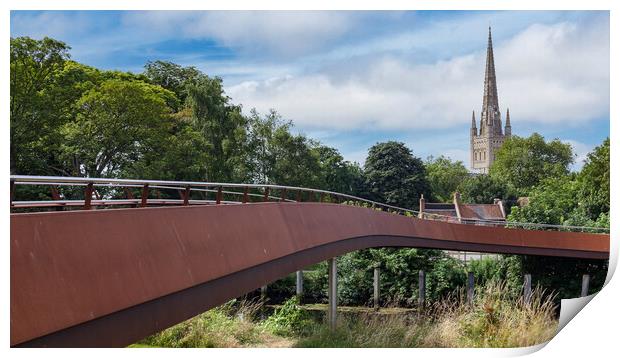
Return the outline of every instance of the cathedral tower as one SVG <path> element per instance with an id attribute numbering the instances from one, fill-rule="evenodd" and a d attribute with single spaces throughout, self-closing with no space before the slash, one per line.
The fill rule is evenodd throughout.
<path id="1" fill-rule="evenodd" d="M 502 125 L 501 114 L 499 109 L 497 89 L 491 33 L 491 28 L 489 28 L 487 54 L 485 72 L 483 102 L 480 118 L 480 129 L 476 128 L 475 113 L 472 113 L 472 120 L 470 132 L 470 149 L 471 167 L 475 172 L 484 173 L 488 173 L 489 169 L 495 158 L 495 154 L 504 142 L 506 138 L 510 137 L 511 133 L 510 117 L 508 111 L 506 117 L 506 126 L 504 131 L 502 131 Z"/>

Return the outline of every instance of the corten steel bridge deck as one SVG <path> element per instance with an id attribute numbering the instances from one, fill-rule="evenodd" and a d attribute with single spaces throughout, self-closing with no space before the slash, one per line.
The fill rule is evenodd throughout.
<path id="1" fill-rule="evenodd" d="M 11 176 L 11 346 L 125 346 L 309 265 L 352 251 L 372 247 L 406 247 L 599 259 L 609 259 L 609 234 L 578 232 L 596 229 L 576 227 L 571 228 L 534 224 L 519 224 L 533 230 L 518 228 L 513 224 L 480 221 L 477 225 L 449 222 L 452 218 L 434 216 L 424 219 L 416 218 L 414 211 L 328 191 L 283 186 L 267 185 L 50 177 Z M 33 185 L 50 188 L 52 201 L 14 201 L 14 196 L 27 195 L 19 191 Z M 174 194 L 181 199 L 169 199 Z"/>

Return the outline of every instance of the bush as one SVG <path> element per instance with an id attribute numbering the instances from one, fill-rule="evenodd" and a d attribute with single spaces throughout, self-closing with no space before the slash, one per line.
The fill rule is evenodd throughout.
<path id="1" fill-rule="evenodd" d="M 505 289 L 511 297 L 517 297 L 522 293 L 523 283 L 523 275 L 521 265 L 521 261 L 519 257 L 514 255 L 500 255 L 500 258 L 485 257 L 479 260 L 472 260 L 468 262 L 467 272 L 473 272 L 477 286 L 485 286 L 488 282 L 495 281 L 501 281 L 505 283 Z"/>
<path id="2" fill-rule="evenodd" d="M 275 312 L 264 321 L 260 325 L 272 333 L 283 336 L 288 336 L 301 333 L 304 329 L 306 327 L 312 323 L 309 315 L 307 311 L 300 308 L 296 296 L 286 301 L 283 306 L 276 308 Z"/>

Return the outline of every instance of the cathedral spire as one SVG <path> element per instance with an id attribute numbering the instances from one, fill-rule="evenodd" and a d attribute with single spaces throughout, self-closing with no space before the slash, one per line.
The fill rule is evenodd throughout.
<path id="1" fill-rule="evenodd" d="M 496 79 L 492 41 L 491 28 L 489 25 L 488 41 L 486 61 L 484 87 L 483 102 L 482 113 L 481 117 L 487 124 L 493 126 L 496 120 L 499 120 L 499 110 Z"/>
<path id="2" fill-rule="evenodd" d="M 475 117 L 475 112 L 476 111 L 472 110 L 472 117 L 471 124 L 471 128 L 474 129 L 476 128 Z"/>
<path id="3" fill-rule="evenodd" d="M 483 94 L 483 102 L 482 109 L 479 116 L 479 127 L 476 129 L 475 116 L 472 112 L 472 122 L 470 130 L 470 152 L 471 168 L 480 173 L 488 173 L 490 167 L 495 159 L 495 154 L 503 144 L 507 138 L 511 137 L 511 128 L 509 111 L 506 112 L 506 124 L 504 128 L 502 125 L 502 115 L 499 109 L 498 97 L 492 39 L 491 28 L 489 25 L 485 70 Z"/>

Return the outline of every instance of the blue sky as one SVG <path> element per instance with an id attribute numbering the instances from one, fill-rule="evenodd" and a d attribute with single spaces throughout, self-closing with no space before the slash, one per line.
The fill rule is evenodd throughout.
<path id="1" fill-rule="evenodd" d="M 549 139 L 559 138 L 572 144 L 578 156 L 575 168 L 579 168 L 586 153 L 609 135 L 609 13 L 590 11 L 371 11 L 324 12 L 112 11 L 12 11 L 11 16 L 11 36 L 52 37 L 70 44 L 73 59 L 98 68 L 141 72 L 146 61 L 167 60 L 184 65 L 193 65 L 210 75 L 222 77 L 228 94 L 247 111 L 254 107 L 264 113 L 272 107 L 296 124 L 296 130 L 339 149 L 346 159 L 363 163 L 368 148 L 379 141 L 402 140 L 420 157 L 445 155 L 469 165 L 469 129 L 472 109 L 480 116 L 487 30 L 492 25 L 500 107 L 503 112 L 510 107 L 513 134 L 525 136 L 537 131 Z"/>

